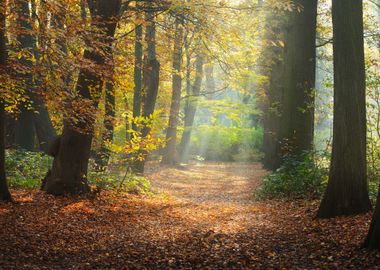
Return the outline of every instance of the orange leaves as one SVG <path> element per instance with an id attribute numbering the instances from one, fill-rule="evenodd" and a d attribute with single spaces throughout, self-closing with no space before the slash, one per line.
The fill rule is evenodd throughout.
<path id="1" fill-rule="evenodd" d="M 145 197 L 118 195 L 111 193 L 103 194 L 93 200 L 82 198 L 56 198 L 37 192 L 13 191 L 19 204 L 0 204 L 0 243 L 0 266 L 5 269 L 377 269 L 380 261 L 380 253 L 359 249 L 362 239 L 366 235 L 371 214 L 317 221 L 314 217 L 318 202 L 300 201 L 292 202 L 278 201 L 252 202 L 250 198 L 251 191 L 257 186 L 264 172 L 258 164 L 245 164 L 201 163 L 184 168 L 163 168 L 150 164 L 147 169 L 154 186 L 172 197 L 161 195 Z"/>

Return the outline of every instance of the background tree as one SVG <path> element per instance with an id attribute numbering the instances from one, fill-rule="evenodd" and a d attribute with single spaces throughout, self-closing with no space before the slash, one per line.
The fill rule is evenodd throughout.
<path id="1" fill-rule="evenodd" d="M 316 46 L 317 10 L 318 0 L 299 0 L 294 2 L 294 10 L 288 13 L 288 22 L 285 35 L 284 76 L 284 92 L 282 96 L 280 128 L 279 132 L 282 156 L 287 155 L 297 155 L 305 151 L 313 150 L 314 126 L 314 95 L 316 64 Z"/>
<path id="2" fill-rule="evenodd" d="M 32 151 L 35 150 L 35 129 L 33 123 L 33 110 L 32 112 L 33 105 L 30 98 L 33 92 L 34 83 L 32 69 L 33 65 L 32 58 L 33 52 L 36 45 L 36 39 L 32 32 L 32 19 L 30 15 L 32 12 L 30 9 L 31 6 L 29 0 L 16 0 L 15 4 L 18 10 L 18 33 L 17 40 L 20 45 L 20 52 L 22 56 L 20 59 L 20 67 L 18 71 L 23 91 L 24 91 L 29 100 L 23 103 L 23 105 L 20 109 L 20 113 L 17 118 L 15 134 L 15 141 L 16 145 L 26 150 Z"/>
<path id="3" fill-rule="evenodd" d="M 146 26 L 145 35 L 146 45 L 145 58 L 143 68 L 142 101 L 142 116 L 147 121 L 143 125 L 141 132 L 141 138 L 144 139 L 148 137 L 150 133 L 153 117 L 155 110 L 159 88 L 160 76 L 160 63 L 157 58 L 156 45 L 156 13 L 154 3 L 148 3 L 146 6 L 145 16 Z M 139 151 L 139 154 L 142 155 L 143 160 L 137 160 L 134 165 L 134 170 L 138 173 L 143 173 L 147 156 L 146 151 Z M 140 57 L 140 53 L 139 50 L 135 56 Z M 136 58 L 137 63 L 141 61 Z M 135 96 L 136 100 L 141 98 Z M 136 111 L 138 106 L 136 105 Z M 136 101 L 137 103 L 141 101 Z"/>
<path id="4" fill-rule="evenodd" d="M 204 55 L 203 57 L 202 52 L 198 52 L 196 56 L 195 65 L 195 79 L 193 85 L 189 85 L 191 90 L 187 93 L 185 108 L 184 117 L 185 117 L 184 122 L 184 131 L 182 135 L 181 141 L 179 146 L 180 158 L 182 162 L 188 162 L 189 156 L 189 151 L 191 135 L 194 123 L 195 115 L 197 110 L 198 102 L 199 97 L 201 90 L 203 75 Z"/>
<path id="5" fill-rule="evenodd" d="M 183 23 L 180 18 L 177 18 L 175 22 L 175 35 L 174 40 L 173 63 L 173 69 L 172 94 L 172 98 L 170 111 L 169 118 L 169 123 L 166 135 L 167 144 L 164 153 L 162 160 L 162 164 L 169 165 L 176 165 L 179 163 L 179 159 L 178 154 L 176 149 L 177 141 L 177 130 L 179 122 L 180 102 L 181 98 L 182 78 L 181 71 L 182 67 L 182 56 L 184 32 L 183 27 Z"/>

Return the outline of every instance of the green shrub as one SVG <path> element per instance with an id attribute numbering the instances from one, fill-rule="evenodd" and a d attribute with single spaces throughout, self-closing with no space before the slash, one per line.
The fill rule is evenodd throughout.
<path id="1" fill-rule="evenodd" d="M 42 180 L 52 165 L 52 158 L 40 152 L 30 152 L 18 149 L 16 150 L 6 150 L 6 170 L 9 186 L 13 188 L 26 188 L 28 189 L 39 188 Z M 113 190 L 137 194 L 142 194 L 149 193 L 150 189 L 150 182 L 145 178 L 137 176 L 129 172 L 125 178 L 125 174 L 121 174 L 122 168 L 118 167 L 110 169 L 112 166 L 107 170 L 103 172 L 98 172 L 93 169 L 94 165 L 91 159 L 90 163 L 88 176 L 90 185 L 92 185 L 102 189 Z"/>
<path id="2" fill-rule="evenodd" d="M 325 152 L 306 152 L 296 157 L 286 157 L 282 165 L 278 170 L 266 177 L 265 177 L 261 186 L 254 194 L 257 199 L 289 198 L 298 198 L 313 197 L 322 195 L 328 181 L 329 157 Z"/>
<path id="3" fill-rule="evenodd" d="M 195 157 L 200 157 L 210 161 L 258 161 L 261 157 L 260 148 L 261 148 L 263 137 L 263 131 L 261 127 L 245 128 L 237 127 L 233 127 L 202 125 L 194 133 L 192 137 L 191 154 Z"/>
<path id="4" fill-rule="evenodd" d="M 5 164 L 7 176 L 9 183 L 10 187 L 25 188 L 36 188 L 40 186 L 41 181 L 45 176 L 47 172 L 50 168 L 52 163 L 52 158 L 40 152 L 30 152 L 17 149 L 19 150 L 6 150 L 6 160 Z"/>
<path id="5" fill-rule="evenodd" d="M 94 168 L 94 164 L 93 160 L 90 160 L 90 166 L 88 174 L 89 184 L 97 188 L 105 190 L 112 190 L 120 192 L 124 192 L 134 194 L 149 194 L 151 190 L 151 186 L 149 180 L 144 177 L 136 175 L 130 169 L 126 174 L 124 168 L 120 166 L 113 166 L 114 164 L 108 166 L 107 170 L 98 172 Z"/>

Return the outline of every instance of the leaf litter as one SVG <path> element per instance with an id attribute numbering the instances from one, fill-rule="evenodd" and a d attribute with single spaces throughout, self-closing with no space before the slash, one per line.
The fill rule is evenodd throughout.
<path id="1" fill-rule="evenodd" d="M 0 204 L 0 269 L 380 269 L 380 252 L 361 250 L 360 246 L 368 230 L 371 214 L 325 220 L 314 219 L 319 201 L 252 201 L 252 193 L 260 184 L 261 179 L 266 173 L 259 164 L 217 163 L 196 163 L 186 167 L 176 168 L 161 167 L 156 164 L 149 164 L 147 175 L 158 194 L 151 196 L 140 196 L 102 192 L 96 199 L 76 198 L 56 198 L 37 191 L 13 190 L 17 204 Z"/>

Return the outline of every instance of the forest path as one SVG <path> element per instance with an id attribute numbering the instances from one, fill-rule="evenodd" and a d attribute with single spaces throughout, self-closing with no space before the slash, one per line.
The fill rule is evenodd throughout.
<path id="1" fill-rule="evenodd" d="M 180 169 L 166 168 L 151 163 L 147 168 L 147 176 L 158 193 L 152 196 L 137 196 L 104 191 L 98 197 L 91 199 L 87 198 L 53 197 L 42 192 L 26 190 L 11 190 L 18 204 L 0 204 L 0 269 L 89 269 L 166 269 L 346 269 L 380 269 L 380 254 L 359 248 L 368 230 L 371 214 L 327 220 L 318 220 L 314 218 L 319 201 L 252 201 L 252 192 L 259 184 L 265 172 L 259 164 L 201 163 Z"/>
<path id="2" fill-rule="evenodd" d="M 146 175 L 151 181 L 154 188 L 162 192 L 165 192 L 183 201 L 190 201 L 196 203 L 202 202 L 211 203 L 227 203 L 246 204 L 252 202 L 253 191 L 258 187 L 263 177 L 267 172 L 262 169 L 262 165 L 258 163 L 218 163 L 201 162 L 188 165 L 183 167 L 175 168 L 160 167 L 159 165 L 152 165 L 148 167 Z"/>

